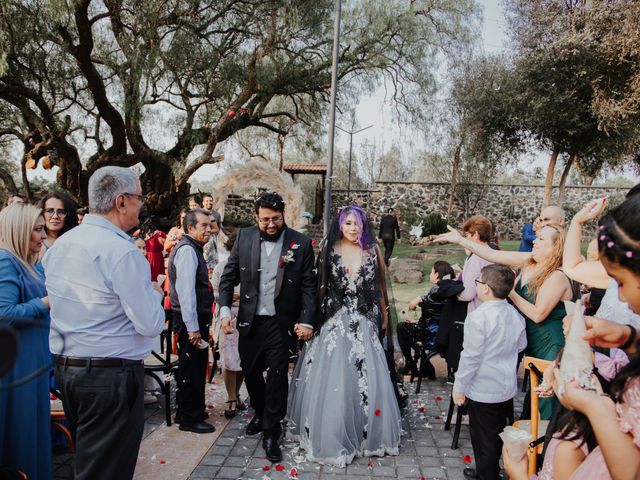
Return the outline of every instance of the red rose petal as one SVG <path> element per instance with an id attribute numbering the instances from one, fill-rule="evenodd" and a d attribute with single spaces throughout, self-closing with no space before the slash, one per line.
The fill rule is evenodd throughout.
<path id="1" fill-rule="evenodd" d="M 312 239 L 312 246 L 315 246 L 317 243 L 318 242 L 314 239 Z"/>
<path id="2" fill-rule="evenodd" d="M 373 468 L 373 462 L 370 460 L 369 460 L 367 465 L 369 469 L 370 468 Z"/>
<path id="3" fill-rule="evenodd" d="M 438 402 L 442 400 L 442 397 L 440 396 L 436 396 L 435 398 L 436 402 Z"/>
<path id="4" fill-rule="evenodd" d="M 277 467 L 275 467 L 277 471 L 284 471 L 285 467 L 283 465 L 279 464 L 277 465 L 275 466 Z"/>
<path id="5" fill-rule="evenodd" d="M 232 118 L 235 117 L 235 112 L 232 110 L 228 112 L 229 116 L 230 117 Z"/>
<path id="6" fill-rule="evenodd" d="M 264 471 L 268 471 L 272 468 L 268 465 L 266 465 L 262 467 L 262 470 Z"/>
<path id="7" fill-rule="evenodd" d="M 166 464 L 166 461 L 165 460 L 161 460 L 158 462 L 162 465 Z"/>
<path id="8" fill-rule="evenodd" d="M 299 474 L 298 473 L 296 468 L 292 468 L 289 473 L 291 477 L 295 477 Z"/>
<path id="9" fill-rule="evenodd" d="M 55 395 L 51 394 L 50 396 L 50 400 L 56 400 L 57 398 Z"/>
<path id="10" fill-rule="evenodd" d="M 381 414 L 381 413 L 380 409 L 376 409 L 374 413 L 375 413 L 376 416 L 380 416 Z"/>
<path id="11" fill-rule="evenodd" d="M 211 404 L 208 404 L 207 407 L 207 409 L 211 409 L 210 410 L 214 408 L 215 407 Z"/>
<path id="12" fill-rule="evenodd" d="M 439 416 L 435 416 L 434 418 L 435 420 L 439 420 L 442 418 Z"/>
<path id="13" fill-rule="evenodd" d="M 422 476 L 418 477 L 418 480 L 426 480 L 426 479 L 425 477 L 421 475 Z"/>
<path id="14" fill-rule="evenodd" d="M 468 464 L 472 463 L 472 460 L 470 456 L 468 455 L 466 455 L 463 457 L 463 461 Z"/>
<path id="15" fill-rule="evenodd" d="M 414 404 L 418 404 L 420 402 L 418 401 L 420 400 L 417 399 L 413 400 L 413 402 Z"/>
<path id="16" fill-rule="evenodd" d="M 420 413 L 424 413 L 425 412 L 425 408 L 424 406 L 420 406 L 418 409 L 418 410 Z"/>
<path id="17" fill-rule="evenodd" d="M 295 242 L 291 242 L 289 246 L 289 248 L 293 248 L 295 246 Z"/>

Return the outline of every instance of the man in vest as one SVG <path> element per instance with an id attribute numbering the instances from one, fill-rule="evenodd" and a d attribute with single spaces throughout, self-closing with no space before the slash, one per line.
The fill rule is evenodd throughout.
<path id="1" fill-rule="evenodd" d="M 168 271 L 170 286 L 170 297 L 174 318 L 174 330 L 178 333 L 179 365 L 176 375 L 177 386 L 176 401 L 177 405 L 176 422 L 180 424 L 180 429 L 197 433 L 209 433 L 215 430 L 214 426 L 206 422 L 208 415 L 205 410 L 205 383 L 209 328 L 212 318 L 213 291 L 209 281 L 207 265 L 203 255 L 203 247 L 211 238 L 211 219 L 208 211 L 201 209 L 187 211 L 183 223 L 185 234 L 173 249 L 169 258 Z"/>
<path id="2" fill-rule="evenodd" d="M 284 220 L 285 205 L 281 196 L 273 192 L 265 192 L 256 200 L 255 209 L 258 226 L 240 230 L 221 279 L 219 290 L 219 303 L 222 328 L 226 334 L 234 331 L 230 310 L 235 285 L 240 284 L 240 301 L 236 326 L 239 332 L 239 354 L 247 388 L 256 414 L 246 428 L 247 436 L 264 432 L 263 443 L 267 458 L 273 462 L 282 461 L 282 455 L 278 440 L 282 432 L 281 423 L 286 413 L 288 389 L 288 363 L 295 350 L 297 339 L 307 340 L 311 337 L 315 323 L 315 289 L 314 256 L 311 241 L 308 237 L 288 227 Z"/>

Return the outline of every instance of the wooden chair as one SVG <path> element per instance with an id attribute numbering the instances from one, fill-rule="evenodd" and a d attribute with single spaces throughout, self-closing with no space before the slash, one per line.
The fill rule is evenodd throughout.
<path id="1" fill-rule="evenodd" d="M 178 368 L 178 355 L 173 353 L 173 342 L 172 321 L 173 319 L 171 310 L 165 310 L 167 321 L 167 329 L 161 334 L 165 337 L 161 339 L 161 353 L 152 351 L 149 357 L 144 361 L 144 373 L 154 379 L 160 388 L 161 392 L 164 396 L 165 410 L 165 417 L 167 426 L 171 426 L 171 422 L 170 375 Z M 158 375 L 163 374 L 163 379 Z"/>
<path id="2" fill-rule="evenodd" d="M 50 415 L 52 427 L 60 431 L 66 439 L 69 445 L 69 449 L 72 454 L 75 450 L 75 444 L 70 429 L 65 425 L 66 419 L 61 399 L 61 393 L 57 390 L 50 388 L 51 399 L 50 400 Z"/>
<path id="3" fill-rule="evenodd" d="M 545 435 L 549 424 L 549 420 L 540 420 L 539 415 L 539 398 L 534 389 L 538 387 L 544 371 L 552 362 L 547 360 L 540 359 L 533 357 L 525 356 L 524 361 L 525 368 L 529 375 L 529 382 L 531 391 L 530 396 L 530 420 L 522 420 L 514 422 L 513 426 L 521 429 L 530 432 L 533 440 L 530 444 L 528 454 L 528 476 L 531 477 L 536 473 L 537 465 L 537 456 L 542 453 L 544 445 L 538 440 Z"/>

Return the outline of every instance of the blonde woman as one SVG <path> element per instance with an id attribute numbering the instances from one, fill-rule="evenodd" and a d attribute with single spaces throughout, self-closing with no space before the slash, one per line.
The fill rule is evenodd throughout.
<path id="1" fill-rule="evenodd" d="M 539 231 L 531 252 L 498 251 L 465 238 L 451 227 L 449 232 L 438 237 L 435 241 L 456 243 L 490 262 L 503 264 L 520 271 L 514 289 L 509 296 L 515 306 L 525 318 L 528 344 L 526 350 L 527 355 L 553 361 L 564 344 L 562 320 L 566 315 L 563 300 L 573 300 L 573 289 L 570 281 L 561 269 L 565 235 L 563 230 L 548 224 Z M 550 419 L 553 408 L 552 399 L 541 399 L 540 404 L 541 419 Z M 525 405 L 525 412 L 529 409 Z"/>
<path id="2" fill-rule="evenodd" d="M 13 204 L 0 212 L 0 326 L 11 326 L 16 330 L 18 337 L 18 354 L 15 364 L 9 374 L 0 379 L 0 385 L 18 384 L 0 393 L 0 464 L 23 471 L 29 478 L 52 479 L 51 441 L 49 399 L 49 376 L 42 374 L 20 385 L 20 381 L 49 364 L 51 360 L 48 341 L 49 303 L 43 279 L 34 266 L 46 236 L 44 219 L 38 207 L 22 204 Z"/>

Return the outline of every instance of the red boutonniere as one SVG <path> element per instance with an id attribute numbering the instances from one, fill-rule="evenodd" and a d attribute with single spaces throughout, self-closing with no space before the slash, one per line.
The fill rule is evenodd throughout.
<path id="1" fill-rule="evenodd" d="M 295 250 L 299 248 L 299 244 L 294 243 L 296 242 L 291 242 L 289 246 L 289 247 L 291 250 Z"/>
<path id="2" fill-rule="evenodd" d="M 279 263 L 279 267 L 281 268 L 286 264 L 290 263 L 291 262 L 295 262 L 294 258 L 294 253 L 292 249 L 289 249 L 286 254 L 281 257 Z M 296 245 L 296 249 L 297 247 L 299 245 Z"/>

